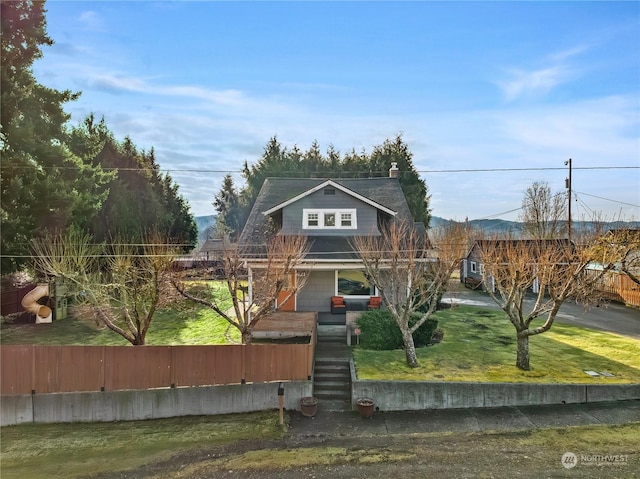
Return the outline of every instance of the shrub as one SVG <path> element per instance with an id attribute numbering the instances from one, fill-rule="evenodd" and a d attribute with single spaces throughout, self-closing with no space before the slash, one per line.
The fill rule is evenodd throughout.
<path id="1" fill-rule="evenodd" d="M 391 313 L 385 309 L 365 311 L 355 322 L 361 331 L 359 340 L 360 344 L 364 349 L 379 350 L 383 350 L 402 349 L 404 347 L 401 331 Z M 437 326 L 437 320 L 433 318 L 429 318 L 413 335 L 415 346 L 420 347 L 430 344 L 433 333 Z M 410 318 L 409 322 L 410 326 L 416 323 L 423 316 L 418 313 L 414 313 Z"/>

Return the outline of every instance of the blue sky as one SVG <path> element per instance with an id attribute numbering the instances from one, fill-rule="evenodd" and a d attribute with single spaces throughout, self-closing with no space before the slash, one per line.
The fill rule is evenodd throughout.
<path id="1" fill-rule="evenodd" d="M 212 201 L 225 173 L 232 173 L 240 187 L 242 163 L 258 161 L 268 140 L 276 134 L 283 145 L 306 150 L 316 139 L 324 152 L 331 145 L 341 152 L 371 148 L 401 133 L 414 155 L 414 163 L 429 187 L 434 215 L 453 219 L 497 217 L 515 220 L 526 188 L 534 181 L 547 181 L 554 192 L 565 191 L 566 159 L 573 158 L 574 219 L 597 211 L 608 217 L 640 218 L 640 2 L 228 2 L 47 1 L 48 33 L 56 42 L 33 67 L 38 80 L 50 87 L 83 91 L 80 100 L 65 106 L 75 124 L 91 112 L 103 117 L 119 139 L 128 134 L 140 148 L 154 148 L 160 167 L 169 171 L 197 216 L 213 214 Z"/>

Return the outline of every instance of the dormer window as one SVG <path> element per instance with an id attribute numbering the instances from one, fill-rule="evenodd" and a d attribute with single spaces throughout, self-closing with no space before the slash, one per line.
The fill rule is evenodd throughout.
<path id="1" fill-rule="evenodd" d="M 307 216 L 307 225 L 310 227 L 318 227 L 319 224 L 318 221 L 319 216 L 318 213 L 309 213 Z"/>
<path id="2" fill-rule="evenodd" d="M 330 195 L 334 196 L 336 191 L 335 188 L 325 188 L 324 191 L 324 195 Z"/>
<path id="3" fill-rule="evenodd" d="M 303 229 L 357 229 L 356 214 L 356 209 L 303 209 Z"/>

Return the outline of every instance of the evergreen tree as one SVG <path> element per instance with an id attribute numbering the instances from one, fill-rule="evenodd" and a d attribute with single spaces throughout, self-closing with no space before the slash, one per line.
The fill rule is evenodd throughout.
<path id="1" fill-rule="evenodd" d="M 109 194 L 101 211 L 91 223 L 89 229 L 100 242 L 116 237 L 126 238 L 137 243 L 151 233 L 159 233 L 163 237 L 169 238 L 176 244 L 180 244 L 185 252 L 191 250 L 197 242 L 197 226 L 188 204 L 179 193 L 178 187 L 168 174 L 162 175 L 153 149 L 149 151 L 139 150 L 130 138 L 126 137 L 120 144 L 110 133 L 105 138 L 102 149 L 98 156 L 100 164 L 115 171 L 115 176 L 110 186 Z"/>
<path id="2" fill-rule="evenodd" d="M 23 0 L 1 3 L 1 116 L 0 147 L 2 158 L 0 216 L 2 223 L 1 253 L 3 274 L 19 268 L 29 251 L 29 240 L 44 233 L 65 230 L 79 214 L 85 219 L 100 209 L 108 176 L 86 156 L 76 156 L 67 148 L 68 134 L 65 125 L 70 116 L 61 108 L 64 103 L 77 99 L 79 95 L 68 90 L 61 91 L 45 87 L 36 81 L 32 70 L 33 62 L 42 56 L 41 46 L 53 45 L 53 40 L 47 35 L 44 2 Z"/>
<path id="3" fill-rule="evenodd" d="M 428 227 L 431 217 L 427 185 L 420 177 L 413 164 L 413 156 L 400 134 L 392 140 L 386 140 L 382 145 L 376 146 L 370 156 L 364 150 L 359 153 L 354 149 L 344 155 L 343 159 L 333 146 L 329 146 L 326 159 L 320 152 L 318 144 L 314 141 L 310 149 L 302 155 L 296 146 L 290 151 L 282 147 L 275 136 L 269 141 L 260 160 L 254 165 L 250 166 L 245 162 L 243 173 L 247 186 L 241 191 L 240 195 L 247 207 L 251 208 L 266 177 L 290 177 L 361 178 L 387 176 L 392 163 L 396 162 L 400 171 L 399 181 L 415 221 L 422 222 Z"/>
<path id="4" fill-rule="evenodd" d="M 227 174 L 224 178 L 220 192 L 215 196 L 213 206 L 218 214 L 216 225 L 216 235 L 220 237 L 227 235 L 233 240 L 241 233 L 241 229 L 245 220 L 243 213 L 243 209 L 231 175 Z"/>
<path id="5" fill-rule="evenodd" d="M 392 163 L 396 162 L 400 173 L 399 179 L 400 183 L 415 221 L 422 222 L 428 227 L 431 219 L 431 212 L 429 208 L 429 199 L 428 190 L 425 182 L 420 177 L 413 164 L 413 155 L 409 150 L 408 146 L 403 140 L 401 135 L 398 135 L 392 140 L 387 139 L 382 145 L 375 147 L 369 159 L 369 165 L 371 170 L 375 172 L 381 172 L 382 176 L 386 175 Z"/>

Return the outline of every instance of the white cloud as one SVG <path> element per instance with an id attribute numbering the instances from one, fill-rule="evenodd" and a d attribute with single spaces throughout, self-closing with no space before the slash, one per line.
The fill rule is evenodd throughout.
<path id="1" fill-rule="evenodd" d="M 583 45 L 550 54 L 542 61 L 548 65 L 536 69 L 510 68 L 504 69 L 508 78 L 496 82 L 501 89 L 506 100 L 510 102 L 520 98 L 544 96 L 555 88 L 573 80 L 578 76 L 578 70 L 569 65 L 569 60 L 587 51 L 588 47 Z"/>
<path id="2" fill-rule="evenodd" d="M 499 83 L 507 101 L 512 101 L 521 97 L 544 95 L 557 86 L 567 82 L 572 78 L 572 72 L 565 67 L 559 66 L 555 66 L 549 68 L 532 71 L 512 70 L 509 72 L 510 79 Z"/>

